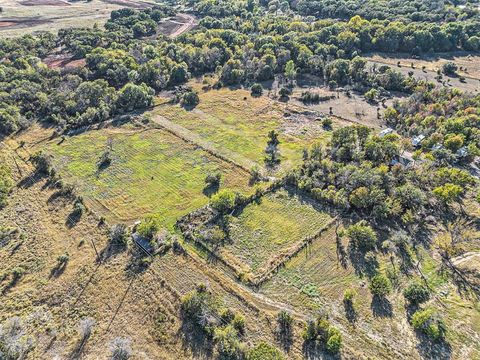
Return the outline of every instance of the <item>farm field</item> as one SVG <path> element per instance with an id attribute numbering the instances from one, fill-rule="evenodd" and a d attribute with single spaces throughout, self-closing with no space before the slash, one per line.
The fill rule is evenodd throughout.
<path id="1" fill-rule="evenodd" d="M 102 26 L 110 16 L 111 11 L 126 7 L 139 8 L 144 8 L 150 6 L 154 3 L 149 0 L 104 0 L 78 1 L 72 2 L 61 0 L 40 0 L 36 1 L 12 0 L 3 0 L 1 5 L 3 9 L 2 16 L 0 20 L 0 37 L 7 37 L 18 36 L 39 31 L 56 31 L 62 28 L 75 27 L 91 27 L 96 23 Z"/>
<path id="2" fill-rule="evenodd" d="M 208 198 L 203 192 L 205 185 L 204 178 L 211 172 L 222 172 L 222 186 L 243 192 L 250 191 L 248 184 L 249 174 L 233 165 L 219 159 L 163 130 L 154 129 L 139 131 L 121 128 L 88 132 L 74 137 L 68 137 L 60 145 L 58 139 L 44 145 L 44 149 L 54 157 L 54 164 L 66 182 L 76 184 L 80 192 L 90 204 L 109 220 L 132 222 L 148 214 L 154 213 L 160 215 L 164 221 L 164 225 L 171 227 L 179 216 L 204 205 L 208 202 Z M 96 164 L 106 147 L 107 141 L 111 142 L 112 150 L 112 163 L 100 172 Z"/>
<path id="3" fill-rule="evenodd" d="M 229 238 L 226 245 L 221 248 L 220 255 L 226 260 L 244 267 L 245 271 L 256 275 L 267 270 L 275 258 L 283 254 L 287 254 L 304 239 L 315 234 L 327 226 L 332 217 L 311 200 L 301 195 L 282 189 L 262 197 L 258 203 L 254 202 L 248 205 L 238 214 L 234 214 L 229 224 Z"/>
<path id="4" fill-rule="evenodd" d="M 198 135 L 204 140 L 210 143 L 220 152 L 227 150 L 238 155 L 239 161 L 249 167 L 256 164 L 260 167 L 264 166 L 263 158 L 269 131 L 276 130 L 279 134 L 280 143 L 279 148 L 281 156 L 280 173 L 292 168 L 301 163 L 303 150 L 315 143 L 325 141 L 329 138 L 330 134 L 322 128 L 321 122 L 311 119 L 283 118 L 284 112 L 295 107 L 274 101 L 265 96 L 255 98 L 251 96 L 249 91 L 241 89 L 232 90 L 228 89 L 199 92 L 200 102 L 195 109 L 188 111 L 180 106 L 164 103 L 158 106 L 150 113 L 153 120 L 157 117 L 165 119 Z M 197 82 L 196 87 L 201 87 Z"/>

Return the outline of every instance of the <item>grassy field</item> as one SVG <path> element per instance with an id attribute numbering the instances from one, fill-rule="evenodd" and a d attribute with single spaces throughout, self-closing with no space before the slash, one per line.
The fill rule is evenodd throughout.
<path id="1" fill-rule="evenodd" d="M 153 129 L 144 131 L 129 130 L 125 128 L 116 128 L 89 132 L 69 138 L 59 144 L 58 139 L 46 145 L 46 150 L 54 156 L 54 164 L 66 182 L 76 184 L 81 194 L 102 214 L 111 220 L 131 222 L 150 213 L 158 213 L 164 220 L 165 225 L 172 226 L 178 217 L 206 204 L 209 198 L 202 192 L 205 186 L 204 180 L 207 174 L 214 172 L 222 173 L 222 186 L 245 192 L 249 190 L 248 184 L 249 174 L 244 171 L 209 154 L 165 131 Z M 97 162 L 106 148 L 107 140 L 112 142 L 112 164 L 99 172 Z"/>
<path id="2" fill-rule="evenodd" d="M 266 294 L 275 298 L 281 296 L 287 302 L 300 308 L 316 309 L 327 302 L 340 299 L 345 289 L 355 283 L 357 279 L 352 269 L 346 269 L 341 266 L 336 252 L 335 229 L 336 228 L 332 227 L 306 249 L 286 263 L 285 267 L 281 268 L 277 275 L 263 286 L 261 291 Z"/>
<path id="3" fill-rule="evenodd" d="M 249 271 L 255 274 L 267 269 L 271 260 L 283 253 L 289 253 L 290 249 L 307 237 L 315 234 L 332 219 L 327 213 L 317 208 L 315 204 L 298 194 L 289 193 L 285 190 L 280 190 L 274 193 L 264 196 L 259 203 L 251 203 L 239 214 L 234 215 L 230 225 L 230 234 L 231 242 L 221 249 L 221 257 L 247 266 Z"/>
<path id="4" fill-rule="evenodd" d="M 225 89 L 204 92 L 200 91 L 200 103 L 194 110 L 188 111 L 178 105 L 163 104 L 155 109 L 151 114 L 153 119 L 160 116 L 200 136 L 221 151 L 224 149 L 237 154 L 249 161 L 264 167 L 264 152 L 266 145 L 268 132 L 272 130 L 278 131 L 281 143 L 279 147 L 282 158 L 280 172 L 290 169 L 301 162 L 303 149 L 310 147 L 313 143 L 324 141 L 329 137 L 329 132 L 322 130 L 320 122 L 313 121 L 300 121 L 284 118 L 283 114 L 289 105 L 283 104 L 272 100 L 265 96 L 257 98 L 252 97 L 249 91 L 240 89 L 235 90 Z M 196 88 L 202 87 L 197 83 Z"/>

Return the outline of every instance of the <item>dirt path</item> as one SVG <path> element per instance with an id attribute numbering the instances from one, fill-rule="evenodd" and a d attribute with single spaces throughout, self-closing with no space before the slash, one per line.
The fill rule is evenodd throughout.
<path id="1" fill-rule="evenodd" d="M 197 24 L 195 17 L 191 15 L 182 13 L 180 13 L 176 15 L 186 21 L 184 22 L 179 22 L 171 21 L 177 24 L 182 25 L 172 33 L 169 36 L 173 38 L 177 37 L 190 30 L 196 26 Z"/>

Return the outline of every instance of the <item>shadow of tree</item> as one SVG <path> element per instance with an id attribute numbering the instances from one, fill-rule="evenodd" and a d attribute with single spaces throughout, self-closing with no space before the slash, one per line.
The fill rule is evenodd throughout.
<path id="1" fill-rule="evenodd" d="M 302 351 L 305 359 L 308 360 L 338 360 L 342 358 L 341 353 L 335 354 L 331 354 L 325 351 L 325 350 L 319 343 L 315 342 L 304 342 L 302 346 Z"/>
<path id="2" fill-rule="evenodd" d="M 372 299 L 371 305 L 371 309 L 374 316 L 377 317 L 392 317 L 393 315 L 393 310 L 392 305 L 389 300 L 385 297 L 381 297 L 376 295 L 374 295 Z"/>
<path id="3" fill-rule="evenodd" d="M 357 321 L 358 317 L 358 315 L 355 309 L 353 302 L 348 300 L 345 300 L 343 301 L 345 313 L 347 319 L 350 323 L 354 325 Z"/>
<path id="4" fill-rule="evenodd" d="M 68 262 L 58 262 L 55 267 L 51 269 L 49 277 L 50 278 L 54 277 L 57 278 L 62 275 L 65 270 L 67 266 Z"/>
<path id="5" fill-rule="evenodd" d="M 180 336 L 182 341 L 182 346 L 185 350 L 189 350 L 192 352 L 193 358 L 198 359 L 208 359 L 212 358 L 213 354 L 213 349 L 214 345 L 212 336 L 211 336 L 204 331 L 200 329 L 193 323 L 187 319 L 182 315 L 182 324 L 178 332 L 177 336 Z"/>
<path id="6" fill-rule="evenodd" d="M 430 338 L 421 332 L 416 331 L 416 336 L 419 341 L 417 345 L 417 349 L 422 359 L 435 360 L 447 360 L 451 359 L 452 355 L 452 349 L 450 344 L 444 339 L 436 341 L 431 340 Z"/>
<path id="7" fill-rule="evenodd" d="M 202 192 L 205 196 L 210 197 L 219 191 L 219 187 L 220 188 L 219 184 L 208 184 L 210 185 L 206 185 L 203 189 Z"/>

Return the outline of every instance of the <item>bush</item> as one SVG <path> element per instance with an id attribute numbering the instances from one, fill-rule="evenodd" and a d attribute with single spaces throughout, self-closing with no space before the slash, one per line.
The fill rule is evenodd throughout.
<path id="1" fill-rule="evenodd" d="M 149 240 L 151 240 L 159 230 L 160 229 L 159 220 L 156 216 L 151 216 L 146 218 L 137 226 L 136 231 L 139 235 Z"/>
<path id="2" fill-rule="evenodd" d="M 412 317 L 412 324 L 415 329 L 422 332 L 429 337 L 434 340 L 438 340 L 444 337 L 446 332 L 446 328 L 445 324 L 438 314 L 433 308 L 428 308 L 424 310 L 419 310 L 414 313 Z"/>
<path id="3" fill-rule="evenodd" d="M 96 323 L 94 319 L 90 318 L 85 318 L 80 321 L 79 326 L 79 332 L 82 342 L 87 340 L 90 336 L 92 332 L 93 328 Z"/>
<path id="4" fill-rule="evenodd" d="M 318 341 L 326 350 L 332 353 L 337 353 L 340 351 L 342 344 L 342 337 L 340 331 L 336 328 L 330 324 L 329 320 L 325 317 L 320 316 L 316 321 L 308 321 L 306 325 L 305 329 L 303 333 L 303 337 L 306 342 Z"/>
<path id="5" fill-rule="evenodd" d="M 425 302 L 430 298 L 430 294 L 429 290 L 427 286 L 417 281 L 412 283 L 405 289 L 403 293 L 405 298 L 412 304 L 419 304 Z"/>
<path id="6" fill-rule="evenodd" d="M 111 356 L 111 360 L 128 360 L 132 355 L 132 350 L 130 345 L 131 341 L 129 339 L 120 337 L 116 337 L 112 342 L 110 346 L 111 351 L 112 355 Z"/>
<path id="7" fill-rule="evenodd" d="M 227 327 L 221 328 L 216 328 L 214 332 L 214 341 L 216 342 L 218 351 L 222 359 L 239 359 L 243 358 L 244 351 L 243 347 L 238 338 L 238 332 L 230 325 L 225 326 Z"/>
<path id="8" fill-rule="evenodd" d="M 261 96 L 263 92 L 263 88 L 261 84 L 255 83 L 257 84 L 252 85 L 251 90 L 251 95 L 256 97 L 257 96 Z"/>
<path id="9" fill-rule="evenodd" d="M 271 345 L 265 342 L 261 342 L 252 349 L 250 351 L 247 357 L 247 360 L 284 360 L 285 358 L 283 354 L 278 349 Z"/>
<path id="10" fill-rule="evenodd" d="M 209 173 L 205 179 L 205 181 L 206 185 L 210 187 L 217 187 L 220 185 L 221 177 L 221 173 L 211 173 L 210 175 Z"/>
<path id="11" fill-rule="evenodd" d="M 332 127 L 333 122 L 331 118 L 329 117 L 327 117 L 322 120 L 322 126 L 326 129 L 331 129 Z"/>
<path id="12" fill-rule="evenodd" d="M 189 91 L 185 93 L 182 98 L 182 105 L 189 107 L 193 107 L 199 104 L 200 99 L 197 93 L 192 91 Z"/>
<path id="13" fill-rule="evenodd" d="M 281 332 L 284 333 L 290 333 L 293 321 L 293 317 L 292 316 L 288 311 L 284 310 L 283 310 L 278 313 L 277 317 L 277 321 Z"/>
<path id="14" fill-rule="evenodd" d="M 335 328 L 334 327 L 330 327 L 328 331 L 328 339 L 326 343 L 326 349 L 331 353 L 337 353 L 340 351 L 342 344 L 342 337 L 340 332 Z"/>
<path id="15" fill-rule="evenodd" d="M 127 228 L 125 224 L 116 224 L 111 227 L 109 236 L 112 243 L 119 244 L 123 245 L 126 244 L 127 238 Z"/>
<path id="16" fill-rule="evenodd" d="M 357 294 L 355 290 L 353 289 L 346 289 L 344 292 L 343 300 L 344 302 L 353 303 L 354 299 L 355 298 Z"/>
<path id="17" fill-rule="evenodd" d="M 210 206 L 218 211 L 222 213 L 232 210 L 235 205 L 236 197 L 235 193 L 231 190 L 227 189 L 224 189 L 217 193 L 218 194 L 213 195 L 210 201 Z"/>
<path id="18" fill-rule="evenodd" d="M 381 297 L 385 296 L 391 292 L 391 284 L 389 280 L 385 275 L 381 274 L 377 274 L 371 279 L 369 288 L 373 295 L 379 296 Z"/>

